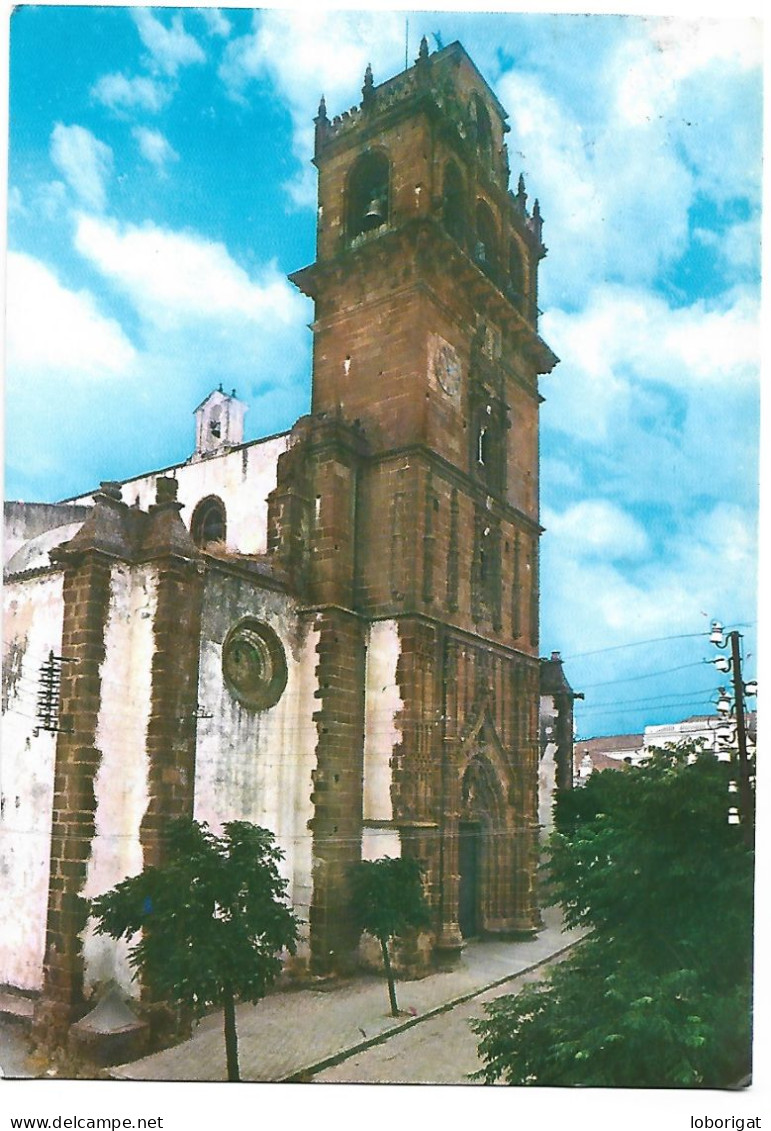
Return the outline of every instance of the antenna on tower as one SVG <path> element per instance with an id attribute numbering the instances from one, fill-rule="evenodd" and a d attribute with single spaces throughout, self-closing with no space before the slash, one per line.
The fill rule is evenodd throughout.
<path id="1" fill-rule="evenodd" d="M 409 66 L 408 57 L 408 49 L 409 27 L 409 19 L 407 18 L 405 22 L 405 70 L 407 70 Z"/>

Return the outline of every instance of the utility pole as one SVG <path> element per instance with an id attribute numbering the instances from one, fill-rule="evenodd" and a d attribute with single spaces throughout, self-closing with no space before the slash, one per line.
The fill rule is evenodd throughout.
<path id="1" fill-rule="evenodd" d="M 739 766 L 739 781 L 745 840 L 750 848 L 754 846 L 754 807 L 750 781 L 744 707 L 744 685 L 742 679 L 740 647 L 740 634 L 736 629 L 726 634 L 731 645 L 732 667 Z"/>
<path id="2" fill-rule="evenodd" d="M 719 670 L 726 672 L 730 669 L 732 677 L 738 760 L 739 794 L 744 839 L 749 849 L 754 847 L 754 828 L 755 824 L 754 803 L 751 785 L 744 703 L 744 694 L 757 694 L 755 681 L 745 686 L 743 680 L 740 642 L 741 636 L 737 629 L 725 633 L 721 622 L 714 621 L 709 641 L 722 651 L 730 646 L 730 660 L 726 657 L 718 657 L 713 660 Z M 730 703 L 725 700 L 725 713 L 730 712 Z"/>

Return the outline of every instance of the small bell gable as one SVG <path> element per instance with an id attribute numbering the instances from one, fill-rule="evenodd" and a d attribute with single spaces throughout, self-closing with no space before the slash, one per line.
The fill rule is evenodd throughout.
<path id="1" fill-rule="evenodd" d="M 224 392 L 221 384 L 195 409 L 196 425 L 196 445 L 193 459 L 200 459 L 224 452 L 243 443 L 244 417 L 247 406 L 235 397 L 235 390 L 229 395 Z"/>

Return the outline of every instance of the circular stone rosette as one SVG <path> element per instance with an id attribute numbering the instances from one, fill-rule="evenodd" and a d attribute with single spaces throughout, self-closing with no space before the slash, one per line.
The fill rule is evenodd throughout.
<path id="1" fill-rule="evenodd" d="M 233 627 L 228 634 L 223 645 L 222 664 L 226 684 L 233 697 L 244 706 L 252 710 L 264 710 L 275 705 L 283 692 L 287 681 L 287 665 L 284 649 L 275 631 L 267 625 L 252 618 L 245 618 Z"/>

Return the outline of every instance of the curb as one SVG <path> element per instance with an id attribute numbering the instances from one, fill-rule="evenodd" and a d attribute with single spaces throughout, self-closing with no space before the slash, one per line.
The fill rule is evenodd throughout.
<path id="1" fill-rule="evenodd" d="M 278 1079 L 276 1083 L 310 1083 L 309 1077 L 343 1062 L 356 1054 L 383 1043 L 392 1037 L 465 1003 L 486 992 L 543 966 L 572 949 L 582 939 L 576 939 L 559 949 L 531 964 L 432 1008 L 421 1014 L 398 1023 L 371 1038 L 367 1038 L 349 1047 Z"/>

